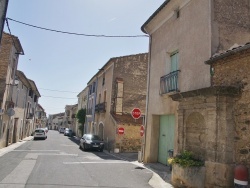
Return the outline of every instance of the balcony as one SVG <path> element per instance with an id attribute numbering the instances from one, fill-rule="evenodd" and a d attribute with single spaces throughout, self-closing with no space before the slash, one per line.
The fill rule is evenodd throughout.
<path id="1" fill-rule="evenodd" d="M 95 112 L 101 113 L 106 112 L 106 102 L 102 102 L 104 103 L 97 104 L 95 107 Z"/>
<path id="2" fill-rule="evenodd" d="M 33 113 L 28 113 L 26 119 L 31 119 L 35 116 L 34 115 Z"/>
<path id="3" fill-rule="evenodd" d="M 172 72 L 166 75 L 161 77 L 160 80 L 160 88 L 161 94 L 164 94 L 172 92 L 179 92 L 178 85 L 178 74 L 180 71 L 178 70 L 173 72 Z"/>

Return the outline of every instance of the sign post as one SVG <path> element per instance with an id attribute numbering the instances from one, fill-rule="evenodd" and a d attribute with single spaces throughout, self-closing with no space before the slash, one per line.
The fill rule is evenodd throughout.
<path id="1" fill-rule="evenodd" d="M 145 126 L 141 125 L 140 130 L 140 136 L 142 137 L 144 134 L 144 127 Z"/>
<path id="2" fill-rule="evenodd" d="M 119 150 L 121 153 L 122 138 L 121 140 L 120 135 L 123 135 L 125 131 L 126 130 L 122 127 L 119 127 L 117 130 L 118 137 L 120 141 L 120 145 L 119 143 L 120 146 Z"/>

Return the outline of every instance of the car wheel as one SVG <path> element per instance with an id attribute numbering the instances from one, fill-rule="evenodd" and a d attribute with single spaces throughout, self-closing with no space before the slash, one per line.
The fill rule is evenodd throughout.
<path id="1" fill-rule="evenodd" d="M 84 143 L 83 144 L 83 150 L 86 151 L 86 147 Z"/>
<path id="2" fill-rule="evenodd" d="M 103 149 L 100 149 L 100 152 L 103 152 Z"/>

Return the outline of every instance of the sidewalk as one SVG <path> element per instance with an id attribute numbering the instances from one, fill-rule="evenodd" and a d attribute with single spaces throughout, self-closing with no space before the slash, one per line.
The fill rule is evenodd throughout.
<path id="1" fill-rule="evenodd" d="M 7 147 L 1 148 L 0 151 L 0 157 L 9 152 L 13 150 L 23 144 L 27 141 L 29 141 L 33 139 L 33 136 L 31 136 L 24 138 L 24 139 L 12 144 Z"/>
<path id="2" fill-rule="evenodd" d="M 152 186 L 156 188 L 164 187 L 165 188 L 170 188 L 174 187 L 170 184 L 171 178 L 171 172 L 168 166 L 166 166 L 160 163 L 148 163 L 146 164 L 138 162 L 138 153 L 117 153 L 111 152 L 109 153 L 108 151 L 104 150 L 105 153 L 112 155 L 123 160 L 126 160 L 132 162 L 137 165 L 143 168 L 146 168 L 152 171 L 154 175 L 153 176 L 149 183 Z"/>

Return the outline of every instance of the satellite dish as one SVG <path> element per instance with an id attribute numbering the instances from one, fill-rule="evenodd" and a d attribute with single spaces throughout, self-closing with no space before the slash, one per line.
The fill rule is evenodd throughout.
<path id="1" fill-rule="evenodd" d="M 7 115 L 10 116 L 12 116 L 16 113 L 15 112 L 13 108 L 9 108 L 7 111 Z"/>

